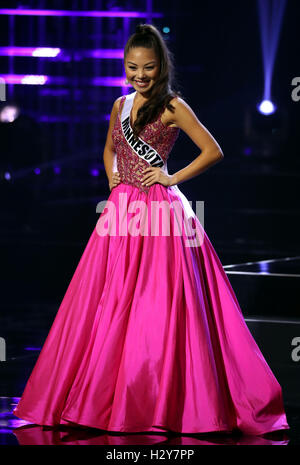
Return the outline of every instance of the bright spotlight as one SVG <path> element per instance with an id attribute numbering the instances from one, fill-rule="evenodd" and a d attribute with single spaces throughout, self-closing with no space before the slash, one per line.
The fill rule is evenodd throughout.
<path id="1" fill-rule="evenodd" d="M 269 99 L 263 99 L 260 104 L 256 103 L 247 107 L 245 113 L 245 124 L 244 155 L 251 155 L 251 157 L 276 157 L 284 153 L 284 146 L 287 140 L 289 131 L 289 117 L 287 109 L 284 104 L 276 105 Z"/>
<path id="2" fill-rule="evenodd" d="M 276 110 L 276 106 L 269 100 L 264 100 L 258 105 L 258 109 L 262 114 L 267 115 L 273 114 Z"/>

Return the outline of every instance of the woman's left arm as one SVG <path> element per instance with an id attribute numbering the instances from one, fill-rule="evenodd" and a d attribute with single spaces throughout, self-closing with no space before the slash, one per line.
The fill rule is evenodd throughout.
<path id="1" fill-rule="evenodd" d="M 188 104 L 181 98 L 177 97 L 170 102 L 174 105 L 175 110 L 172 114 L 172 121 L 189 136 L 194 143 L 198 146 L 202 153 L 184 168 L 173 174 L 170 179 L 170 186 L 179 184 L 196 176 L 205 171 L 210 167 L 222 160 L 224 157 L 223 153 L 220 147 L 208 130 L 204 127 Z"/>

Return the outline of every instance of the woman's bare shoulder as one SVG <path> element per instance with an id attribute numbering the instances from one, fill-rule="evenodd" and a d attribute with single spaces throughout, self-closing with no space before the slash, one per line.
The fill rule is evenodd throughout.
<path id="1" fill-rule="evenodd" d="M 114 105 L 113 105 L 115 108 L 118 113 L 120 109 L 120 104 L 123 98 L 127 96 L 124 95 L 119 96 L 114 102 Z"/>
<path id="2" fill-rule="evenodd" d="M 187 103 L 182 97 L 176 96 L 170 100 L 170 103 L 176 108 L 174 109 L 179 109 L 183 107 L 189 107 Z"/>
<path id="3" fill-rule="evenodd" d="M 178 127 L 175 120 L 175 117 L 180 111 L 182 107 L 187 105 L 184 100 L 180 97 L 178 96 L 174 96 L 169 102 L 174 108 L 173 112 L 166 107 L 165 111 L 162 116 L 162 122 L 166 125 L 173 127 Z"/>
<path id="4" fill-rule="evenodd" d="M 122 95 L 118 97 L 114 102 L 114 104 L 113 104 L 116 109 L 119 110 L 120 106 L 120 103 L 123 97 Z"/>

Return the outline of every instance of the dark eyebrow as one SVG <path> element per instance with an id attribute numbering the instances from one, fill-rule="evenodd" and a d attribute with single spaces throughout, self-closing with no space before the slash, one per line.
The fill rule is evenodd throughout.
<path id="1" fill-rule="evenodd" d="M 145 64 L 145 66 L 151 63 L 155 63 L 155 60 L 152 60 L 152 61 Z M 132 63 L 132 64 L 136 65 L 134 62 L 128 61 L 128 63 Z"/>

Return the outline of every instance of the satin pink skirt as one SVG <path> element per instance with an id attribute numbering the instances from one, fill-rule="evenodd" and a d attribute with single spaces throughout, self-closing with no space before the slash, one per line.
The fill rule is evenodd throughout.
<path id="1" fill-rule="evenodd" d="M 246 434 L 257 435 L 281 429 L 289 429 L 283 405 L 282 390 L 246 325 L 236 297 L 221 263 L 198 218 L 193 218 L 194 237 L 179 224 L 193 215 L 186 198 L 176 186 L 168 188 L 154 183 L 147 195 L 134 186 L 122 183 L 113 189 L 85 248 L 21 398 L 13 413 L 18 417 L 39 425 L 77 424 L 109 431 L 132 432 L 147 431 L 193 433 L 240 430 Z M 157 211 L 152 215 L 154 201 L 164 201 L 165 211 L 171 211 L 167 221 L 161 221 L 157 231 Z M 171 203 L 183 208 L 170 208 Z M 143 225 L 143 234 L 138 233 Z M 190 236 L 197 239 L 189 242 Z"/>

